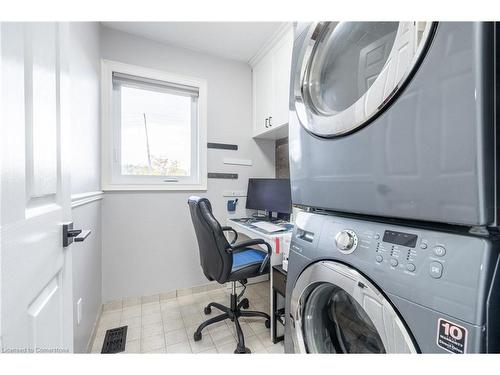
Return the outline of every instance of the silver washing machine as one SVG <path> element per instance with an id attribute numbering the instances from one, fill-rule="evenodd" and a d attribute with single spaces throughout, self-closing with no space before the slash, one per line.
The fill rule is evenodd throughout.
<path id="1" fill-rule="evenodd" d="M 298 215 L 291 245 L 287 282 L 285 352 L 293 353 L 500 353 L 500 319 L 499 244 L 497 238 L 476 236 L 466 233 L 447 233 L 446 227 L 432 230 L 378 222 L 369 222 L 347 217 L 302 212 Z"/>
<path id="2" fill-rule="evenodd" d="M 302 212 L 298 215 L 292 241 L 287 281 L 285 351 L 292 353 L 500 353 L 500 320 L 499 243 L 497 238 L 476 236 L 466 233 L 448 233 L 444 227 L 439 231 L 378 222 L 368 222 L 354 218 Z"/>
<path id="3" fill-rule="evenodd" d="M 340 212 L 475 226 L 496 226 L 498 222 L 495 177 L 496 158 L 495 149 L 495 40 L 496 24 L 470 22 L 321 22 L 297 25 L 292 61 L 289 137 L 292 195 L 294 204 Z"/>

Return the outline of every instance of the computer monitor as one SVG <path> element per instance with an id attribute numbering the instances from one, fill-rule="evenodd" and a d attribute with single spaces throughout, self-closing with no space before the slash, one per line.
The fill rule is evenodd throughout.
<path id="1" fill-rule="evenodd" d="M 247 209 L 266 210 L 271 218 L 271 212 L 275 212 L 279 214 L 291 214 L 292 210 L 290 179 L 253 178 L 249 178 L 246 206 Z"/>

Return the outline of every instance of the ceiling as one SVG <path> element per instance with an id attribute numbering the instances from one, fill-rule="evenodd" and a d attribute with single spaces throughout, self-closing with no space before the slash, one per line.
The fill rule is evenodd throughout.
<path id="1" fill-rule="evenodd" d="M 103 22 L 104 26 L 151 39 L 171 45 L 198 51 L 224 58 L 247 63 L 258 51 L 263 44 L 275 33 L 282 23 L 278 22 Z"/>

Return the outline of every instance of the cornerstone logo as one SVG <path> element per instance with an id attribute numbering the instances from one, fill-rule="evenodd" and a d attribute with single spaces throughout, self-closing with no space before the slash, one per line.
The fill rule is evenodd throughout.
<path id="1" fill-rule="evenodd" d="M 11 354 L 20 354 L 41 353 L 69 353 L 69 350 L 64 348 L 40 348 L 36 347 L 38 348 L 2 348 L 2 353 Z"/>

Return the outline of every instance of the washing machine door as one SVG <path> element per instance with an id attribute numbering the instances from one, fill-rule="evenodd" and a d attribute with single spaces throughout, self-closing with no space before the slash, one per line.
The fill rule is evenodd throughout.
<path id="1" fill-rule="evenodd" d="M 372 283 L 351 267 L 335 262 L 325 262 L 316 263 L 308 267 L 300 276 L 292 293 L 291 310 L 293 321 L 292 332 L 295 350 L 301 353 L 415 353 L 417 350 L 407 329 L 390 303 Z"/>
<path id="2" fill-rule="evenodd" d="M 294 73 L 294 93 L 293 98 L 297 115 L 301 123 L 309 132 L 322 137 L 334 137 L 347 134 L 366 124 L 382 111 L 403 86 L 417 66 L 430 39 L 432 22 L 321 22 L 310 25 L 298 56 L 299 60 Z"/>

